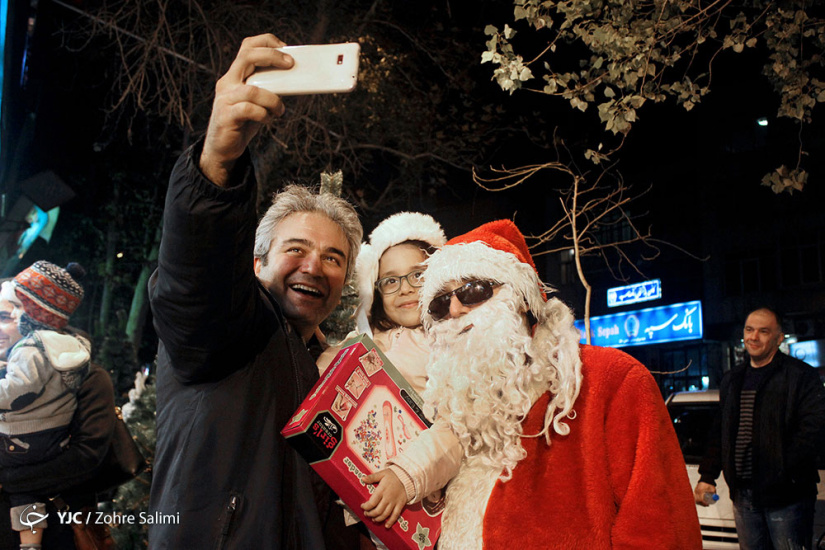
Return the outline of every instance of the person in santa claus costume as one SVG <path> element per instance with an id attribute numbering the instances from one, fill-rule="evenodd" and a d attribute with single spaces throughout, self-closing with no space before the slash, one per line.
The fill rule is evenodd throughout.
<path id="1" fill-rule="evenodd" d="M 464 451 L 462 461 L 445 461 L 443 451 L 432 453 L 433 438 L 423 438 L 394 461 L 414 482 L 407 501 L 420 499 L 455 474 L 447 489 L 439 548 L 443 550 L 534 548 L 567 550 L 630 549 L 701 549 L 702 541 L 694 500 L 680 448 L 659 389 L 647 368 L 620 350 L 580 345 L 571 310 L 556 298 L 545 298 L 551 289 L 540 282 L 523 236 L 513 222 L 502 220 L 489 223 L 452 240 L 430 257 L 421 296 L 423 323 L 430 336 L 431 350 L 425 401 L 436 410 L 437 445 L 442 449 L 458 443 Z M 389 503 L 371 501 L 365 507 L 373 521 L 388 521 L 397 517 Z M 391 483 L 395 478 L 380 472 L 364 481 Z"/>

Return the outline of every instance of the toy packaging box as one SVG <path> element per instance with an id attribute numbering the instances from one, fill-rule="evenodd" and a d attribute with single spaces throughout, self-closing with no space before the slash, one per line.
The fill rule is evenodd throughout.
<path id="1" fill-rule="evenodd" d="M 364 516 L 360 505 L 369 498 L 375 487 L 365 485 L 360 479 L 384 468 L 387 461 L 403 451 L 429 424 L 422 411 L 423 401 L 367 335 L 362 335 L 348 341 L 313 388 L 282 432 L 286 439 L 311 465 L 344 502 L 350 510 L 392 550 L 402 549 L 421 550 L 434 546 L 440 532 L 443 501 L 433 502 L 427 499 L 414 505 L 407 506 L 391 529 Z"/>

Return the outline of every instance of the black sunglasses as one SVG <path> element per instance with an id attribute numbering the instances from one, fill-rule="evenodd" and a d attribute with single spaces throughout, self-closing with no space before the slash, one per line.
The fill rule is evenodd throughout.
<path id="1" fill-rule="evenodd" d="M 479 304 L 488 300 L 493 296 L 493 289 L 502 284 L 487 280 L 473 280 L 465 283 L 452 291 L 436 297 L 431 301 L 428 307 L 428 313 L 436 321 L 443 319 L 449 312 L 451 299 L 454 295 L 465 306 L 471 306 Z"/>

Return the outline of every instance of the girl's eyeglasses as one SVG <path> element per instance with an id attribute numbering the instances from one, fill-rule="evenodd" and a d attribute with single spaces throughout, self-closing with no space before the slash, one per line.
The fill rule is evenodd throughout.
<path id="1" fill-rule="evenodd" d="M 492 297 L 494 288 L 502 284 L 486 280 L 471 280 L 450 292 L 438 296 L 431 301 L 428 308 L 428 312 L 435 321 L 443 319 L 449 312 L 451 299 L 454 295 L 465 306 L 471 306 L 479 304 L 488 300 Z"/>
<path id="2" fill-rule="evenodd" d="M 424 276 L 425 270 L 417 269 L 405 275 L 399 276 L 389 276 L 378 280 L 375 286 L 382 295 L 390 295 L 399 291 L 402 285 L 402 281 L 406 280 L 408 284 L 412 287 L 418 288 L 422 286 L 424 281 Z"/>

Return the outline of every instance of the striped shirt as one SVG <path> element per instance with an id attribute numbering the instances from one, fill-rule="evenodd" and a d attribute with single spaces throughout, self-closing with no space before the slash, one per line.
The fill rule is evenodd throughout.
<path id="1" fill-rule="evenodd" d="M 738 479 L 744 481 L 751 480 L 753 471 L 753 428 L 754 408 L 757 391 L 766 371 L 761 368 L 756 368 L 749 366 L 746 371 L 740 398 L 739 426 L 735 443 L 734 454 L 735 465 Z"/>

